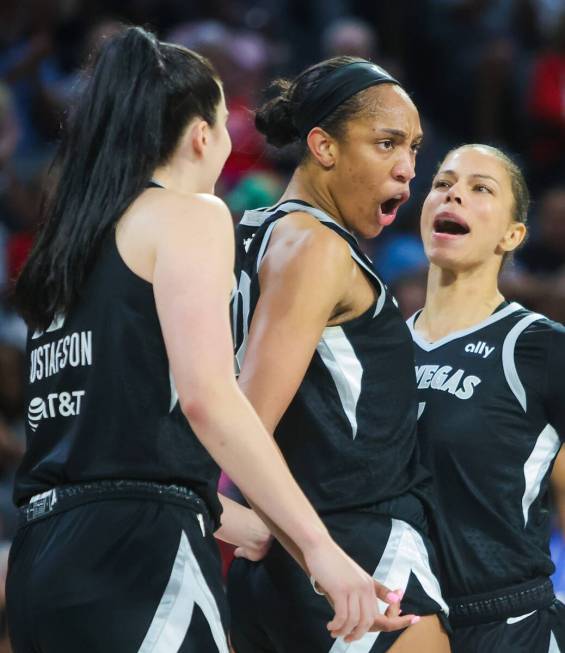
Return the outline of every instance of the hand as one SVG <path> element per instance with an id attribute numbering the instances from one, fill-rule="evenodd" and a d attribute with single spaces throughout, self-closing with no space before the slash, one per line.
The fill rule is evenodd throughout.
<path id="1" fill-rule="evenodd" d="M 420 617 L 412 614 L 400 616 L 402 612 L 400 604 L 404 595 L 404 590 L 400 589 L 395 590 L 391 593 L 387 587 L 375 581 L 375 591 L 380 600 L 389 604 L 386 608 L 384 614 L 379 614 L 370 629 L 371 633 L 381 631 L 385 632 L 398 630 L 409 626 L 414 625 L 420 621 Z M 393 595 L 397 596 L 399 601 L 391 601 Z"/>
<path id="2" fill-rule="evenodd" d="M 234 557 L 239 558 L 243 558 L 255 562 L 262 560 L 268 552 L 271 546 L 274 537 L 268 532 L 268 536 L 261 541 L 240 546 L 237 547 L 234 552 Z"/>
<path id="3" fill-rule="evenodd" d="M 347 643 L 361 638 L 368 630 L 379 630 L 392 631 L 410 626 L 414 620 L 414 615 L 400 616 L 400 597 L 376 581 L 344 553 L 328 536 L 322 543 L 303 553 L 306 564 L 317 585 L 327 596 L 335 611 L 334 617 L 327 627 L 333 637 L 343 637 Z M 377 598 L 390 605 L 384 615 L 380 613 Z"/>
<path id="4" fill-rule="evenodd" d="M 246 514 L 246 521 L 247 525 L 244 540 L 240 542 L 234 552 L 234 557 L 239 558 L 243 558 L 255 562 L 261 560 L 265 557 L 271 546 L 273 540 L 273 536 L 265 524 L 254 511 L 249 510 Z"/>

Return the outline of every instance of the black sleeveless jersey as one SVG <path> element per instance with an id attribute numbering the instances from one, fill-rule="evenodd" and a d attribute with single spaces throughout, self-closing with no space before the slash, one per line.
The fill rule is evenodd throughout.
<path id="1" fill-rule="evenodd" d="M 100 254 L 85 284 L 79 301 L 66 317 L 57 320 L 43 333 L 29 334 L 27 350 L 27 451 L 17 474 L 14 498 L 18 505 L 37 494 L 59 485 L 109 479 L 144 480 L 191 487 L 205 499 L 216 520 L 220 510 L 216 492 L 219 469 L 194 434 L 180 408 L 156 310 L 152 284 L 140 278 L 127 267 L 117 249 L 113 229 L 102 245 Z"/>
<path id="2" fill-rule="evenodd" d="M 302 211 L 312 215 L 347 241 L 352 257 L 378 289 L 378 299 L 363 315 L 341 325 L 327 327 L 324 331 L 300 387 L 275 431 L 275 437 L 294 476 L 320 514 L 372 505 L 411 492 L 418 495 L 426 492 L 428 474 L 419 464 L 416 430 L 417 396 L 413 373 L 414 360 L 410 334 L 392 297 L 374 272 L 370 262 L 360 249 L 354 237 L 323 212 L 301 201 L 288 201 L 274 208 L 246 212 L 236 230 L 238 288 L 233 305 L 233 321 L 235 336 L 237 365 L 241 366 L 245 353 L 248 331 L 260 293 L 258 271 L 276 221 L 291 212 Z"/>
<path id="3" fill-rule="evenodd" d="M 554 570 L 549 553 L 548 481 L 554 459 L 565 436 L 565 327 L 529 311 L 513 302 L 505 305 L 476 327 L 454 333 L 433 343 L 425 342 L 414 330 L 415 315 L 408 321 L 415 342 L 417 379 L 419 395 L 419 433 L 425 460 L 432 472 L 438 506 L 436 525 L 438 533 L 436 548 L 446 575 L 443 592 L 450 598 L 490 591 L 551 574 Z"/>

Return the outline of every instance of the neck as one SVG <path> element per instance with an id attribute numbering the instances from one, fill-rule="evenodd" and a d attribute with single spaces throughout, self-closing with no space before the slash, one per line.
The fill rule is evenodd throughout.
<path id="1" fill-rule="evenodd" d="M 170 163 L 157 167 L 152 175 L 152 179 L 167 189 L 181 194 L 188 195 L 196 193 L 214 193 L 214 188 L 202 178 L 202 169 L 197 163 L 190 161 L 181 163 L 173 159 Z"/>
<path id="2" fill-rule="evenodd" d="M 429 271 L 425 306 L 416 323 L 416 329 L 427 340 L 434 341 L 446 336 L 453 332 L 472 327 L 490 316 L 496 308 L 504 299 L 498 288 L 498 271 L 486 266 L 477 267 L 471 270 L 460 271 L 446 270 L 431 263 Z"/>
<path id="3" fill-rule="evenodd" d="M 327 182 L 329 178 L 327 170 L 319 169 L 312 164 L 307 162 L 296 169 L 280 201 L 295 199 L 304 201 L 325 212 L 343 227 L 347 228 Z"/>

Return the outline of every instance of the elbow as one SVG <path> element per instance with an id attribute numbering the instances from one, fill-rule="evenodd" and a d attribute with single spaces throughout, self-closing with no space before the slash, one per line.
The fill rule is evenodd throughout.
<path id="1" fill-rule="evenodd" d="M 219 382 L 213 383 L 193 384 L 187 391 L 185 396 L 180 397 L 180 406 L 183 413 L 193 430 L 197 432 L 200 430 L 209 428 L 218 418 L 218 414 L 222 411 L 225 406 L 226 402 L 229 402 L 230 392 L 235 386 L 235 379 L 231 384 Z"/>
<path id="2" fill-rule="evenodd" d="M 193 429 L 197 428 L 197 426 L 206 424 L 210 419 L 212 411 L 211 400 L 203 393 L 191 393 L 191 396 L 184 399 L 180 402 L 181 410 Z"/>

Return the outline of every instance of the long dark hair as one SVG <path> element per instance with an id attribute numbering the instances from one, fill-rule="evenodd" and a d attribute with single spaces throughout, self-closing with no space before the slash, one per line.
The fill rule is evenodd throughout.
<path id="1" fill-rule="evenodd" d="M 30 256 L 17 281 L 15 293 L 15 304 L 30 328 L 45 329 L 56 315 L 66 314 L 76 301 L 103 239 L 126 209 L 146 186 L 155 168 L 170 158 L 188 121 L 197 115 L 214 126 L 221 92 L 217 75 L 210 63 L 198 54 L 176 45 L 159 42 L 154 35 L 138 27 L 130 27 L 109 41 L 102 49 L 67 124 L 50 171 L 41 211 L 40 229 Z"/>

